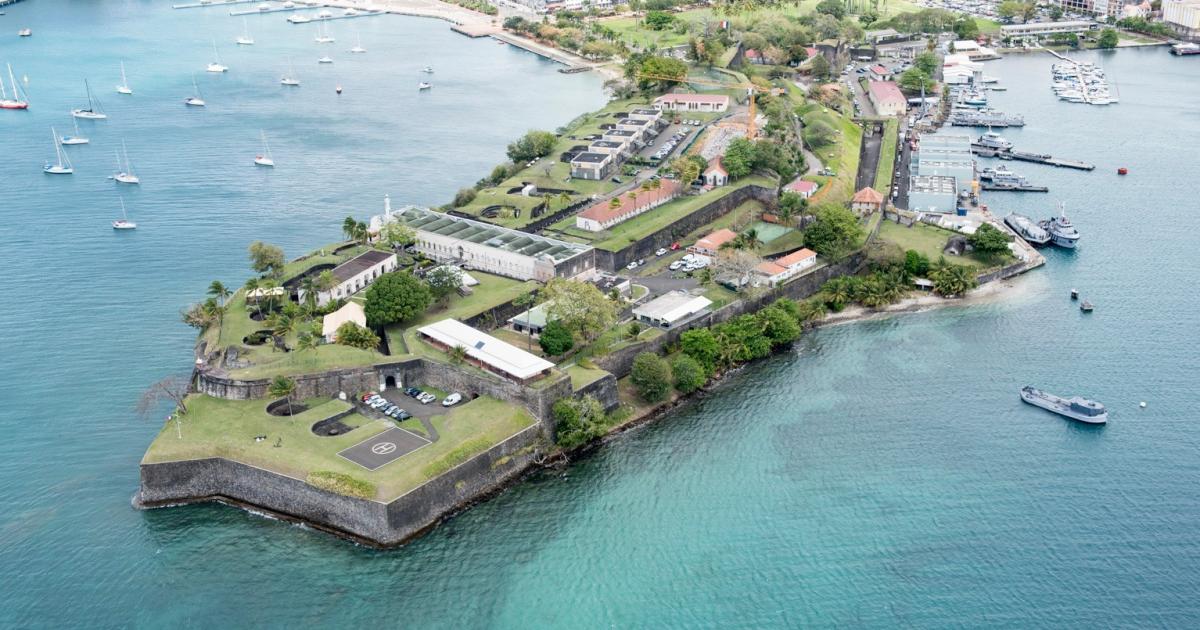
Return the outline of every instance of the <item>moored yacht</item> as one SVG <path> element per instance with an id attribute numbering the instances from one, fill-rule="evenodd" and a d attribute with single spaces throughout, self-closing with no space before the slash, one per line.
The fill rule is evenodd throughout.
<path id="1" fill-rule="evenodd" d="M 975 144 L 991 149 L 1004 150 L 1010 150 L 1013 146 L 1012 142 L 1008 141 L 998 134 L 992 131 L 988 131 L 981 135 Z"/>
<path id="2" fill-rule="evenodd" d="M 85 78 L 85 89 L 87 93 L 88 103 L 86 107 L 76 109 L 72 110 L 72 115 L 76 118 L 99 120 L 107 119 L 107 115 L 102 111 L 99 100 L 94 98 L 90 90 L 90 86 Z"/>
<path id="3" fill-rule="evenodd" d="M 63 151 L 59 142 L 59 138 L 56 131 L 52 126 L 52 135 L 53 136 L 57 162 L 53 164 L 46 162 L 43 168 L 44 173 L 49 174 L 73 174 L 74 171 L 69 159 Z"/>
<path id="4" fill-rule="evenodd" d="M 4 89 L 3 77 L 0 75 L 0 109 L 22 110 L 27 109 L 29 104 L 27 98 L 22 98 L 20 90 L 13 75 L 12 69 L 10 64 L 6 64 L 11 85 L 12 91 L 11 99 Z"/>
<path id="5" fill-rule="evenodd" d="M 1039 226 L 1046 230 L 1050 234 L 1052 244 L 1059 247 L 1070 249 L 1076 248 L 1081 235 L 1076 229 L 1060 207 L 1060 214 L 1052 219 L 1039 222 Z"/>
<path id="6" fill-rule="evenodd" d="M 112 224 L 113 229 L 118 230 L 129 230 L 136 229 L 137 225 L 136 223 L 128 219 L 124 203 L 121 198 L 122 218 L 113 221 Z"/>
<path id="7" fill-rule="evenodd" d="M 1101 403 L 1077 396 L 1069 398 L 1064 398 L 1042 391 L 1031 386 L 1024 386 L 1020 393 L 1021 399 L 1025 402 L 1071 419 L 1090 424 L 1105 424 L 1107 420 L 1107 410 Z"/>

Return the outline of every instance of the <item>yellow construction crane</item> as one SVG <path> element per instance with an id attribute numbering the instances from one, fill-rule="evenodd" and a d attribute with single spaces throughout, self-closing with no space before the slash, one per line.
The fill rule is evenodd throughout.
<path id="1" fill-rule="evenodd" d="M 770 89 L 751 83 L 729 83 L 706 79 L 697 79 L 689 77 L 684 79 L 680 79 L 676 77 L 664 76 L 645 73 L 638 73 L 638 79 L 679 82 L 727 88 L 743 89 L 747 90 L 749 97 L 749 107 L 748 130 L 747 135 L 750 140 L 754 140 L 756 136 L 756 127 L 755 123 L 756 113 L 755 92 L 766 92 Z"/>

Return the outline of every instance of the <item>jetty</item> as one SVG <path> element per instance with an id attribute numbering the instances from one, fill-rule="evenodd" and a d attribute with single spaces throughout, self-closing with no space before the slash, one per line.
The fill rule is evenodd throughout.
<path id="1" fill-rule="evenodd" d="M 1047 186 L 1024 185 L 998 184 L 984 182 L 980 184 L 982 190 L 987 191 L 1018 192 L 1031 192 L 1046 193 L 1050 191 Z"/>
<path id="2" fill-rule="evenodd" d="M 981 157 L 992 157 L 1007 160 L 1012 160 L 1044 164 L 1064 168 L 1090 171 L 1095 169 L 1095 165 L 1085 162 L 1054 157 L 1048 154 L 1038 154 L 1010 149 L 1000 149 L 989 147 L 976 143 L 972 143 L 972 152 Z"/>
<path id="3" fill-rule="evenodd" d="M 199 2 L 185 3 L 172 5 L 173 9 L 201 8 L 225 5 L 248 4 L 257 2 L 261 2 L 264 0 L 223 0 L 219 1 L 207 0 L 200 0 Z"/>

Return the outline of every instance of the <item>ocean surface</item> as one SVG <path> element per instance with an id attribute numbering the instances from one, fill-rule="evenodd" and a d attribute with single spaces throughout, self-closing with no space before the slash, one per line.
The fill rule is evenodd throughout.
<path id="1" fill-rule="evenodd" d="M 551 63 L 487 40 L 467 40 L 436 21 L 394 17 L 336 21 L 333 45 L 314 44 L 315 27 L 285 25 L 282 14 L 248 19 L 255 47 L 232 45 L 243 25 L 220 8 L 173 11 L 164 3 L 28 0 L 0 17 L 0 58 L 29 80 L 30 112 L 0 112 L 0 246 L 6 307 L 0 310 L 0 627 L 375 626 L 417 628 L 640 627 L 1195 627 L 1200 625 L 1200 441 L 1197 429 L 1198 229 L 1195 152 L 1200 133 L 1200 63 L 1155 49 L 1082 54 L 1101 63 L 1119 88 L 1121 104 L 1105 108 L 1059 103 L 1049 90 L 1049 56 L 1015 56 L 986 66 L 1010 91 L 993 95 L 998 107 L 1025 114 L 1029 126 L 1004 133 L 1021 148 L 1097 163 L 1091 173 L 1012 163 L 1050 195 L 989 195 L 992 208 L 1048 217 L 1060 201 L 1085 235 L 1077 252 L 1048 251 L 1048 266 L 1022 279 L 999 301 L 828 328 L 807 336 L 791 351 L 739 371 L 715 392 L 616 440 L 564 472 L 540 474 L 397 551 L 372 551 L 312 530 L 215 504 L 135 512 L 137 463 L 160 425 L 132 412 L 140 390 L 163 375 L 186 370 L 193 338 L 177 313 L 215 278 L 237 286 L 246 276 L 245 246 L 256 238 L 281 244 L 291 256 L 338 239 L 342 217 L 377 212 L 386 193 L 396 202 L 442 203 L 501 161 L 505 144 L 528 128 L 552 128 L 603 102 L 599 76 L 559 74 Z M 1108 427 L 1082 427 L 1018 402 L 1017 389 L 1025 384 L 1098 398 L 1112 409 Z M 87 77 L 111 118 L 79 126 L 93 144 L 69 149 L 77 174 L 53 178 L 38 171 L 53 154 L 49 126 L 73 134 L 68 110 L 82 104 Z M 143 185 L 118 191 L 108 179 L 122 137 Z M 119 192 L 140 228 L 114 235 L 108 223 L 119 214 Z M 268 135 L 277 168 L 254 169 L 260 129 Z M 304 85 L 292 91 L 277 85 L 290 56 Z M 215 37 L 228 75 L 203 73 Z M 210 107 L 187 110 L 193 72 Z M 1074 286 L 1098 308 L 1086 317 L 1067 298 Z M 123 59 L 135 96 L 114 94 Z M 415 91 L 426 63 L 436 67 L 430 94 Z M 369 54 L 347 55 L 357 29 Z"/>

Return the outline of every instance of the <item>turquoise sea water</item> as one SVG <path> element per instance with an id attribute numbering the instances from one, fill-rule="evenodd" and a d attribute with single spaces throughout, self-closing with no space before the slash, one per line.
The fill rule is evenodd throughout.
<path id="1" fill-rule="evenodd" d="M 709 395 L 645 428 L 626 434 L 563 473 L 542 473 L 397 551 L 371 551 L 311 530 L 216 505 L 134 512 L 137 463 L 159 425 L 131 413 L 139 390 L 162 374 L 186 368 L 193 334 L 176 321 L 179 306 L 198 297 L 211 279 L 242 280 L 246 241 L 266 237 L 294 254 L 336 239 L 342 216 L 376 211 L 385 192 L 395 201 L 440 202 L 490 169 L 510 139 L 530 127 L 553 127 L 602 102 L 598 76 L 565 76 L 529 54 L 451 34 L 441 22 L 372 18 L 334 23 L 335 44 L 319 48 L 306 28 L 286 26 L 279 15 L 249 20 L 258 46 L 236 51 L 231 42 L 242 26 L 216 9 L 172 12 L 160 3 L 73 3 L 32 0 L 8 8 L 0 33 L 32 26 L 34 38 L 0 37 L 0 57 L 30 77 L 33 111 L 0 113 L 0 195 L 6 215 L 0 245 L 4 253 L 0 433 L 0 626 L 380 626 L 414 627 L 1194 627 L 1200 623 L 1200 439 L 1195 428 L 1197 356 L 1195 145 L 1200 135 L 1200 65 L 1156 50 L 1095 54 L 1120 89 L 1120 106 L 1096 108 L 1058 103 L 1049 91 L 1047 57 L 1013 57 L 987 66 L 1011 91 L 994 96 L 1001 107 L 1025 113 L 1030 126 L 1006 134 L 1022 148 L 1096 162 L 1093 174 L 1011 165 L 1053 191 L 1048 195 L 990 196 L 991 206 L 1047 216 L 1061 199 L 1085 235 L 1079 252 L 1048 252 L 1048 266 L 1019 281 L 1008 300 L 837 327 L 810 334 L 791 352 L 744 369 Z M 48 125 L 69 126 L 67 111 L 81 101 L 83 76 L 90 77 L 112 118 L 83 126 L 93 145 L 74 149 L 76 176 L 54 179 L 37 171 L 51 152 Z M 1097 397 L 1113 409 L 1109 427 L 1083 428 L 1019 403 L 1015 390 L 1025 383 Z M 135 234 L 111 234 L 118 201 L 107 175 L 121 136 L 144 183 L 124 194 L 139 228 Z M 268 133 L 279 168 L 269 172 L 251 168 L 260 127 Z M 232 72 L 218 78 L 202 73 L 214 35 Z M 211 106 L 204 113 L 184 109 L 193 69 Z M 290 53 L 305 85 L 291 93 L 276 84 Z M 416 95 L 417 70 L 428 62 L 437 69 L 433 94 Z M 136 93 L 131 99 L 111 92 L 123 57 Z M 1086 318 L 1066 298 L 1073 286 L 1098 305 Z M 352 24 L 361 29 L 367 56 L 350 59 Z M 318 68 L 314 59 L 330 49 L 334 67 Z"/>

